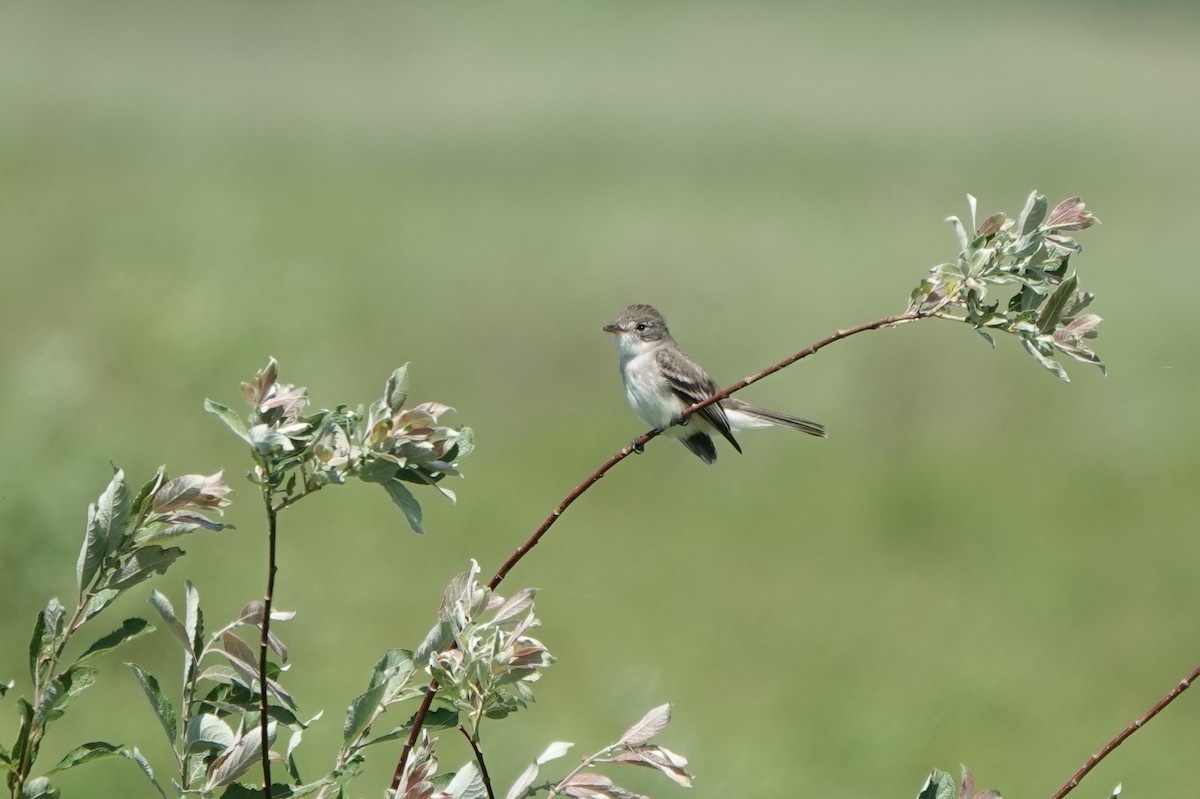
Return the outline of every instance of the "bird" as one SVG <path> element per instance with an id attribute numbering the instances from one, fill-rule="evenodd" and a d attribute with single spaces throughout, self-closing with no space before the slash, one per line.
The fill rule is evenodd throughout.
<path id="1" fill-rule="evenodd" d="M 707 372 L 681 349 L 670 333 L 664 316 L 650 304 L 634 304 L 627 307 L 616 321 L 603 326 L 602 330 L 613 335 L 619 354 L 619 365 L 627 399 L 634 412 L 644 423 L 676 439 L 708 465 L 716 462 L 717 454 L 712 433 L 721 434 L 740 454 L 741 448 L 733 434 L 734 430 L 775 426 L 787 427 L 818 437 L 827 437 L 826 428 L 821 424 L 787 414 L 755 406 L 734 397 L 728 397 L 707 406 L 681 422 L 681 414 L 688 407 L 717 393 L 717 385 Z"/>

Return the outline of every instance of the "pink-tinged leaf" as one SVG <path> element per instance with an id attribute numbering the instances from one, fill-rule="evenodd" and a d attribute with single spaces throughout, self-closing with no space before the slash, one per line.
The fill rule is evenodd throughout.
<path id="1" fill-rule="evenodd" d="M 997 234 L 1008 219 L 1003 213 L 995 213 L 986 218 L 979 226 L 975 236 L 984 238 Z"/>
<path id="2" fill-rule="evenodd" d="M 630 746 L 636 746 L 647 742 L 660 733 L 670 721 L 671 715 L 670 703 L 659 706 L 651 710 L 640 720 L 624 732 L 618 743 Z"/>
<path id="3" fill-rule="evenodd" d="M 688 762 L 686 758 L 663 747 L 655 745 L 645 745 L 623 752 L 604 762 L 620 763 L 655 768 L 679 785 L 686 787 L 691 787 L 691 776 L 685 769 Z"/>
<path id="4" fill-rule="evenodd" d="M 536 590 L 532 588 L 527 588 L 520 591 L 504 602 L 492 619 L 492 623 L 496 624 L 512 618 L 520 614 L 532 606 Z"/>
<path id="5" fill-rule="evenodd" d="M 230 784 L 261 760 L 262 746 L 261 727 L 256 725 L 214 760 L 210 767 L 206 788 L 210 790 Z M 271 721 L 268 726 L 268 745 L 274 740 L 276 723 Z"/>
<path id="6" fill-rule="evenodd" d="M 965 766 L 960 764 L 961 772 L 961 779 L 959 793 L 959 799 L 971 799 L 974 787 L 974 778 Z"/>
<path id="7" fill-rule="evenodd" d="M 1085 210 L 1085 204 L 1080 197 L 1076 196 L 1061 201 L 1051 212 L 1045 223 L 1044 227 L 1068 231 L 1075 231 L 1087 229 L 1098 222 L 1095 216 Z"/>

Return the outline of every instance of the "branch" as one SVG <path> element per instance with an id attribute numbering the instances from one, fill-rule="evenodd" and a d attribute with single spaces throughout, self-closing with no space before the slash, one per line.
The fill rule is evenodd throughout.
<path id="1" fill-rule="evenodd" d="M 718 402 L 754 383 L 812 355 L 831 344 L 859 333 L 899 325 L 933 316 L 934 312 L 927 309 L 911 309 L 904 313 L 885 317 L 836 332 L 758 372 L 743 379 L 685 409 L 681 415 L 681 420 L 711 404 Z M 566 496 L 526 541 L 518 547 L 502 565 L 488 583 L 488 588 L 494 590 L 508 574 L 539 542 L 546 533 L 572 504 L 615 466 L 663 432 L 661 429 L 654 429 L 642 435 L 612 456 Z M 437 679 L 430 681 L 424 700 L 413 718 L 410 734 L 402 750 L 394 775 L 391 787 L 393 794 L 398 790 L 409 756 L 417 741 L 438 686 Z"/>
<path id="2" fill-rule="evenodd" d="M 483 754 L 472 736 L 467 731 L 464 726 L 459 725 L 459 729 L 469 742 L 470 746 L 474 753 L 479 766 L 483 782 L 487 793 L 488 799 L 495 799 L 492 785 Z"/>
<path id="3" fill-rule="evenodd" d="M 262 768 L 264 777 L 263 792 L 264 799 L 272 799 L 272 786 L 270 768 L 270 744 L 268 736 L 269 724 L 268 678 L 267 673 L 270 623 L 277 566 L 276 559 L 277 525 L 277 509 L 272 503 L 269 480 L 262 485 L 268 521 L 268 575 L 262 617 L 259 664 Z"/>
<path id="4" fill-rule="evenodd" d="M 1145 713 L 1132 722 L 1098 752 L 1088 759 L 1082 767 L 1053 795 L 1052 799 L 1062 799 L 1074 789 L 1090 771 L 1151 719 L 1170 704 L 1200 676 L 1200 664 Z"/>

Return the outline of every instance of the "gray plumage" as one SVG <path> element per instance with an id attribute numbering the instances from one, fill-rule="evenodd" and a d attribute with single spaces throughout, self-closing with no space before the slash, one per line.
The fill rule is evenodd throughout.
<path id="1" fill-rule="evenodd" d="M 617 321 L 603 327 L 605 331 L 614 334 L 620 355 L 620 366 L 628 401 L 635 412 L 644 422 L 676 438 L 707 464 L 716 461 L 716 451 L 710 433 L 719 433 L 740 453 L 741 448 L 733 434 L 733 430 L 749 427 L 784 426 L 820 437 L 826 436 L 825 427 L 812 421 L 755 406 L 730 396 L 693 414 L 684 425 L 671 425 L 687 407 L 716 393 L 719 389 L 712 378 L 680 348 L 670 334 L 663 316 L 652 305 L 636 304 L 628 307 Z"/>

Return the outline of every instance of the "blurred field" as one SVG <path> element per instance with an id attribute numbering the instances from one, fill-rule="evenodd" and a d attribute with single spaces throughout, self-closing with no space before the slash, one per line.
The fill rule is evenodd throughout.
<path id="1" fill-rule="evenodd" d="M 977 194 L 983 211 L 1018 211 L 1028 191 L 1082 196 L 1105 224 L 1082 234 L 1081 284 L 1097 293 L 1108 378 L 1077 364 L 1064 386 L 1004 340 L 994 352 L 968 330 L 934 322 L 848 340 L 743 395 L 827 423 L 829 441 L 751 432 L 712 469 L 664 441 L 619 468 L 580 501 L 507 584 L 541 586 L 542 639 L 559 657 L 531 710 L 484 731 L 493 774 L 504 787 L 549 740 L 567 739 L 592 752 L 655 703 L 674 701 L 676 718 L 663 743 L 692 758 L 696 790 L 633 780 L 656 796 L 912 797 L 929 769 L 967 766 L 1007 796 L 1049 796 L 1087 757 L 1200 661 L 1195 615 L 1200 434 L 1194 302 L 1200 287 L 1192 233 L 1200 200 L 1200 17 L 1194 5 L 685 4 L 82 3 L 10 3 L 0 15 L 0 439 L 0 675 L 26 693 L 25 648 L 34 615 L 50 594 L 70 597 L 85 512 L 117 463 L 138 483 L 163 461 L 173 473 L 226 469 L 240 494 L 230 515 L 239 531 L 192 541 L 187 559 L 153 584 L 179 602 L 185 577 L 197 582 L 212 624 L 262 593 L 264 530 L 238 443 L 200 409 L 204 397 L 238 403 L 237 385 L 273 354 L 320 406 L 372 400 L 392 367 L 413 361 L 414 398 L 447 402 L 478 432 L 457 508 L 425 496 L 429 534 L 414 537 L 381 491 L 358 485 L 317 495 L 284 517 L 279 603 L 300 612 L 283 632 L 294 650 L 290 682 L 306 713 L 326 712 L 302 749 L 304 772 L 316 777 L 337 749 L 344 708 L 385 648 L 418 644 L 445 582 L 474 556 L 489 574 L 578 480 L 641 430 L 620 392 L 614 350 L 599 328 L 632 301 L 658 304 L 685 346 L 719 378 L 731 382 L 834 330 L 899 310 L 925 269 L 956 251 L 946 215 L 966 213 L 965 194 Z M 1186 696 L 1097 770 L 1076 796 L 1101 797 L 1119 780 L 1137 797 L 1194 795 L 1199 697 Z M 44 767 L 83 739 L 136 743 L 168 775 L 167 752 L 137 685 L 116 659 L 44 745 Z M 130 764 L 104 761 L 63 776 L 64 796 L 151 796 Z M 173 646 L 164 634 L 141 640 L 122 655 L 174 680 Z M 381 749 L 356 789 L 378 797 L 397 753 Z M 148 609 L 146 586 L 96 630 Z M 445 769 L 467 756 L 449 747 Z"/>

